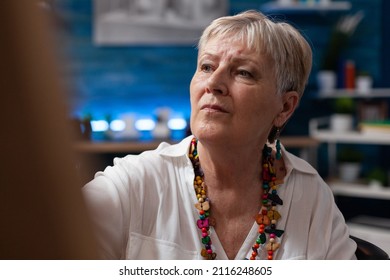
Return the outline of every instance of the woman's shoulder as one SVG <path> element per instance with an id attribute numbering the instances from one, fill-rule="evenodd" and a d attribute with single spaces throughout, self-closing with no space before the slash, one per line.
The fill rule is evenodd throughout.
<path id="1" fill-rule="evenodd" d="M 300 158 L 293 154 L 286 151 L 284 156 L 285 162 L 286 167 L 289 179 L 293 180 L 297 189 L 298 188 L 303 193 L 314 195 L 328 196 L 332 196 L 332 192 L 329 186 L 314 167 L 304 159 Z"/>
<path id="2" fill-rule="evenodd" d="M 188 158 L 187 154 L 190 141 L 186 138 L 178 143 L 171 143 L 163 142 L 155 149 L 145 151 L 139 154 L 129 154 L 123 157 L 117 157 L 113 159 L 113 164 L 105 167 L 105 169 L 96 173 L 95 177 L 103 176 L 117 183 L 127 183 L 129 179 L 134 183 L 138 180 L 142 182 L 145 177 L 151 177 L 153 176 L 158 177 L 166 173 L 167 169 L 175 168 L 183 166 L 183 162 L 187 162 Z"/>
<path id="3" fill-rule="evenodd" d="M 318 175 L 318 171 L 309 163 L 305 160 L 291 153 L 286 150 L 284 150 L 284 156 L 283 156 L 285 163 L 287 169 L 295 170 L 301 173 L 305 173 L 314 175 Z"/>

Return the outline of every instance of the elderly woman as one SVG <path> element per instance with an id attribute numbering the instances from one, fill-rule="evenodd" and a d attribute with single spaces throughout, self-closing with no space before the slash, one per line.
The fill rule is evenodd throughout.
<path id="1" fill-rule="evenodd" d="M 248 11 L 237 15 L 224 17 L 215 20 L 205 30 L 200 40 L 197 68 L 190 85 L 191 113 L 191 129 L 193 134 L 175 145 L 163 143 L 155 150 L 114 160 L 114 165 L 96 174 L 95 178 L 83 188 L 95 226 L 103 258 L 122 259 L 355 259 L 356 244 L 349 237 L 348 229 L 342 215 L 336 206 L 330 189 L 310 165 L 286 151 L 278 139 L 279 133 L 298 105 L 306 84 L 311 68 L 311 48 L 296 29 L 285 23 L 275 23 L 257 11 Z"/>

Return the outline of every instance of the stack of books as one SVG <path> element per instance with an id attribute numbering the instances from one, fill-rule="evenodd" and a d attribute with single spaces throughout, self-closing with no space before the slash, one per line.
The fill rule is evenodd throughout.
<path id="1" fill-rule="evenodd" d="M 372 134 L 377 134 L 384 135 L 382 134 L 389 135 L 390 138 L 390 120 L 381 120 L 379 121 L 364 121 L 359 124 L 359 129 L 361 133 L 365 134 L 369 134 L 374 135 Z"/>

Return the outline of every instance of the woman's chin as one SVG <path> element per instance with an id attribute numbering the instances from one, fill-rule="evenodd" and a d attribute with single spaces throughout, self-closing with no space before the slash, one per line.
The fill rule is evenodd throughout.
<path id="1" fill-rule="evenodd" d="M 216 127 L 206 126 L 194 131 L 193 133 L 197 138 L 199 140 L 204 142 L 217 141 L 227 140 L 228 134 L 224 128 L 220 127 Z"/>

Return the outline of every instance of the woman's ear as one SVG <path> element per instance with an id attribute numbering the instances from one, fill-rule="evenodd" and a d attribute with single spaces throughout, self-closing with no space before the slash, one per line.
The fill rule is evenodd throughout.
<path id="1" fill-rule="evenodd" d="M 282 95 L 282 99 L 283 105 L 281 112 L 277 115 L 274 121 L 274 126 L 278 127 L 282 127 L 288 120 L 292 115 L 297 107 L 299 103 L 299 96 L 298 92 L 294 91 L 288 91 Z"/>

